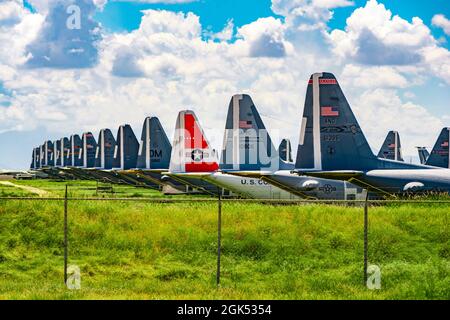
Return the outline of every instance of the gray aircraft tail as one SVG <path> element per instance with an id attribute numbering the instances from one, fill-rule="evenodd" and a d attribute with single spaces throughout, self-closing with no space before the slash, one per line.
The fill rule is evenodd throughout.
<path id="1" fill-rule="evenodd" d="M 53 167 L 54 165 L 54 146 L 52 142 L 50 141 L 46 141 L 43 146 L 43 156 L 42 158 L 44 161 L 42 165 L 43 166 Z"/>
<path id="2" fill-rule="evenodd" d="M 68 165 L 75 167 L 82 167 L 83 165 L 82 152 L 81 154 L 82 146 L 82 141 L 79 135 L 75 134 L 70 137 L 70 161 L 68 161 Z"/>
<path id="3" fill-rule="evenodd" d="M 61 149 L 61 167 L 64 167 L 71 166 L 70 147 L 70 140 L 66 137 L 60 139 Z"/>
<path id="4" fill-rule="evenodd" d="M 144 122 L 142 132 L 138 158 L 137 163 L 137 168 L 146 169 L 168 169 L 170 164 L 170 160 L 172 149 L 172 147 L 166 133 L 157 117 L 147 117 Z"/>
<path id="5" fill-rule="evenodd" d="M 283 139 L 280 144 L 278 149 L 279 153 L 280 160 L 282 160 L 286 162 L 293 162 L 292 156 L 292 152 L 291 143 L 289 139 Z"/>
<path id="6" fill-rule="evenodd" d="M 277 170 L 279 165 L 279 156 L 266 129 L 262 120 L 251 98 L 249 95 L 234 95 L 230 102 L 226 122 L 223 146 L 221 154 L 220 168 L 223 170 L 246 170 L 251 171 L 264 169 L 273 170 Z"/>
<path id="7" fill-rule="evenodd" d="M 316 73 L 311 76 L 308 84 L 301 127 L 296 163 L 296 168 L 303 171 L 343 171 L 347 172 L 364 171 L 375 169 L 397 169 L 416 168 L 417 166 L 401 162 L 377 158 L 373 153 L 352 110 L 343 93 L 334 75 L 330 73 Z"/>
<path id="8" fill-rule="evenodd" d="M 120 126 L 118 131 L 117 138 L 117 143 L 114 154 L 114 168 L 125 170 L 136 168 L 139 148 L 139 143 L 130 125 L 129 124 Z"/>
<path id="9" fill-rule="evenodd" d="M 95 160 L 97 144 L 95 139 L 92 133 L 91 132 L 87 132 L 82 134 L 82 145 L 81 154 L 82 162 L 82 166 L 86 168 L 94 168 L 95 166 Z"/>
<path id="10" fill-rule="evenodd" d="M 449 145 L 450 131 L 450 127 L 446 127 L 448 128 L 443 128 L 426 162 L 426 165 L 434 166 L 437 167 L 450 168 L 449 157 Z"/>
<path id="11" fill-rule="evenodd" d="M 381 158 L 392 160 L 400 161 L 404 161 L 403 157 L 402 157 L 400 137 L 398 132 L 396 131 L 389 131 L 389 132 L 378 154 L 378 157 Z"/>
<path id="12" fill-rule="evenodd" d="M 54 148 L 54 163 L 56 167 L 61 167 L 62 161 L 61 154 L 61 140 L 57 140 L 53 142 Z"/>
<path id="13" fill-rule="evenodd" d="M 279 169 L 284 170 L 290 170 L 294 169 L 294 165 L 292 155 L 292 150 L 291 143 L 289 139 L 283 139 L 280 144 L 278 150 L 279 160 L 280 164 L 279 165 Z"/>
<path id="14" fill-rule="evenodd" d="M 40 167 L 40 147 L 35 147 L 37 148 L 33 148 L 32 157 L 32 161 L 30 167 L 32 169 L 39 169 Z"/>
<path id="15" fill-rule="evenodd" d="M 418 151 L 418 153 L 421 165 L 422 164 L 426 164 L 428 158 L 430 154 L 429 153 L 426 147 L 417 147 Z"/>
<path id="16" fill-rule="evenodd" d="M 44 151 L 45 149 L 44 145 L 42 145 L 38 147 L 39 149 L 39 155 L 40 163 L 40 167 L 42 167 L 46 165 L 45 163 L 45 159 L 44 155 L 45 155 Z"/>
<path id="17" fill-rule="evenodd" d="M 116 141 L 110 129 L 102 129 L 99 134 L 95 160 L 95 168 L 108 169 L 113 169 L 114 159 L 114 154 L 116 146 Z"/>

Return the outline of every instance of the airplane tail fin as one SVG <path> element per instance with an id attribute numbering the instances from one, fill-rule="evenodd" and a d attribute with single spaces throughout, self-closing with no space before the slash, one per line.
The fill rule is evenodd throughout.
<path id="1" fill-rule="evenodd" d="M 147 117 L 144 122 L 142 133 L 137 164 L 137 168 L 150 169 L 168 169 L 170 164 L 170 160 L 172 149 L 172 147 L 166 133 L 157 117 Z"/>
<path id="2" fill-rule="evenodd" d="M 296 161 L 296 168 L 316 170 L 325 170 L 329 171 L 338 170 L 364 170 L 378 165 L 378 160 L 373 153 L 334 75 L 330 73 L 316 73 L 310 77 L 307 90 Z"/>
<path id="3" fill-rule="evenodd" d="M 82 134 L 82 151 L 81 149 L 82 156 L 82 166 L 86 168 L 91 168 L 95 167 L 95 158 L 97 146 L 97 144 L 93 135 L 91 132 L 87 132 Z"/>
<path id="4" fill-rule="evenodd" d="M 392 160 L 400 161 L 404 161 L 401 151 L 401 145 L 399 133 L 396 131 L 390 131 L 387 136 L 378 154 L 378 157 L 381 158 Z"/>
<path id="5" fill-rule="evenodd" d="M 417 147 L 420 161 L 421 164 L 425 165 L 430 154 L 429 153 L 426 147 Z"/>
<path id="6" fill-rule="evenodd" d="M 292 156 L 292 152 L 291 143 L 289 139 L 283 139 L 280 144 L 278 149 L 279 153 L 280 160 L 287 162 L 293 162 Z"/>
<path id="7" fill-rule="evenodd" d="M 449 157 L 449 143 L 450 127 L 446 127 L 448 128 L 443 128 L 430 154 L 426 162 L 427 165 L 446 168 L 450 168 Z"/>
<path id="8" fill-rule="evenodd" d="M 231 100 L 229 105 L 224 137 L 223 148 L 221 155 L 220 168 L 226 170 L 247 170 L 252 171 L 264 169 L 271 170 L 277 170 L 279 165 L 279 157 L 270 137 L 258 112 L 250 96 L 248 95 L 234 95 Z"/>
<path id="9" fill-rule="evenodd" d="M 218 170 L 219 166 L 215 158 L 215 156 L 210 144 L 206 138 L 197 118 L 194 112 L 189 110 L 179 112 L 177 119 L 169 170 L 173 173 L 188 173 L 211 172 Z"/>
<path id="10" fill-rule="evenodd" d="M 279 161 L 279 169 L 282 170 L 291 170 L 295 168 L 293 161 L 292 154 L 292 150 L 291 143 L 289 139 L 283 139 L 280 144 L 278 149 Z"/>
<path id="11" fill-rule="evenodd" d="M 74 167 L 81 167 L 83 166 L 83 162 L 81 157 L 82 153 L 82 142 L 80 136 L 76 134 L 70 137 L 70 146 L 71 144 L 70 151 L 70 165 Z"/>
<path id="12" fill-rule="evenodd" d="M 114 167 L 119 169 L 126 170 L 136 168 L 139 148 L 139 143 L 130 125 L 129 124 L 120 126 L 118 131 L 117 138 L 117 145 L 114 154 Z"/>
<path id="13" fill-rule="evenodd" d="M 54 148 L 55 166 L 57 167 L 61 167 L 62 163 L 61 152 L 61 139 L 54 141 Z"/>
<path id="14" fill-rule="evenodd" d="M 46 165 L 45 163 L 45 159 L 44 155 L 45 155 L 44 151 L 45 149 L 44 145 L 40 145 L 42 146 L 39 146 L 39 155 L 40 163 L 40 167 L 42 167 Z"/>
<path id="15" fill-rule="evenodd" d="M 67 137 L 63 137 L 65 138 L 60 139 L 61 149 L 61 167 L 71 166 L 70 159 L 70 142 L 68 138 Z"/>
<path id="16" fill-rule="evenodd" d="M 37 169 L 39 168 L 38 159 L 39 159 L 38 156 L 39 148 L 33 148 L 32 153 L 32 163 L 31 161 L 30 169 Z"/>
<path id="17" fill-rule="evenodd" d="M 52 142 L 50 141 L 46 141 L 44 144 L 44 165 L 47 166 L 53 167 L 55 163 L 54 160 L 54 146 Z"/>
<path id="18" fill-rule="evenodd" d="M 95 163 L 95 167 L 103 169 L 112 169 L 114 162 L 114 153 L 116 146 L 116 141 L 110 129 L 102 129 L 99 134 L 98 142 L 96 152 Z"/>

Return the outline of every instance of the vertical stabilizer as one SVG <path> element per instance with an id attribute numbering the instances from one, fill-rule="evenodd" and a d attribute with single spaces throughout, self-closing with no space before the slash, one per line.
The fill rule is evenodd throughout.
<path id="1" fill-rule="evenodd" d="M 203 131 L 194 112 L 189 110 L 179 112 L 177 119 L 171 158 L 170 166 L 169 170 L 173 173 L 196 172 L 215 172 L 219 167 L 214 152 L 205 136 Z"/>
<path id="2" fill-rule="evenodd" d="M 426 162 L 426 165 L 445 168 L 450 168 L 449 161 L 449 140 L 450 128 L 443 128 L 430 154 Z"/>
<path id="3" fill-rule="evenodd" d="M 421 164 L 425 165 L 430 154 L 427 149 L 426 147 L 417 147 L 418 151 L 418 153 L 420 161 Z"/>
<path id="4" fill-rule="evenodd" d="M 144 122 L 142 132 L 138 158 L 137 167 L 143 169 L 168 169 L 169 167 L 172 147 L 166 134 L 158 118 L 156 117 L 147 117 Z"/>
<path id="5" fill-rule="evenodd" d="M 82 152 L 82 142 L 80 136 L 76 134 L 70 137 L 70 156 L 71 160 L 69 161 L 73 167 L 82 167 L 83 165 Z"/>
<path id="6" fill-rule="evenodd" d="M 368 143 L 334 75 L 330 73 L 316 73 L 311 76 L 308 84 L 301 127 L 296 163 L 296 168 L 319 170 L 361 170 L 375 168 L 378 164 L 378 160 L 372 152 Z"/>
<path id="7" fill-rule="evenodd" d="M 400 137 L 398 132 L 396 131 L 390 131 L 387 136 L 378 154 L 378 157 L 381 158 L 398 161 L 404 161 L 403 157 L 402 157 Z"/>
<path id="8" fill-rule="evenodd" d="M 278 154 L 259 114 L 250 96 L 245 95 L 234 95 L 231 100 L 229 105 L 224 135 L 223 148 L 221 155 L 220 167 L 224 170 L 247 170 L 251 171 L 265 169 L 274 171 L 278 169 L 279 161 Z"/>
<path id="9" fill-rule="evenodd" d="M 120 126 L 118 131 L 117 138 L 117 143 L 114 154 L 114 167 L 122 170 L 126 170 L 136 168 L 139 149 L 139 143 L 130 125 L 129 124 Z"/>
<path id="10" fill-rule="evenodd" d="M 99 134 L 97 146 L 96 151 L 95 163 L 95 167 L 108 170 L 114 168 L 114 154 L 116 147 L 116 141 L 110 129 L 102 129 Z"/>

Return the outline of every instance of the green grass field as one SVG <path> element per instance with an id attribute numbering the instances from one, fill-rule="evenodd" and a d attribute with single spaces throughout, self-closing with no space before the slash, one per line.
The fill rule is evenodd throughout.
<path id="1" fill-rule="evenodd" d="M 325 205 L 296 205 L 276 206 L 260 204 L 223 203 L 223 237 L 222 280 L 220 288 L 216 288 L 215 277 L 217 242 L 217 204 L 199 200 L 190 203 L 158 204 L 142 202 L 101 201 L 69 201 L 69 263 L 79 266 L 81 273 L 81 290 L 67 290 L 63 282 L 63 202 L 0 200 L 0 298 L 5 299 L 450 299 L 450 209 L 448 205 L 422 205 L 418 204 L 377 206 L 369 208 L 369 263 L 379 265 L 382 273 L 380 290 L 369 290 L 363 285 L 362 274 L 363 252 L 363 208 Z M 44 189 L 58 196 L 62 195 L 65 183 L 46 181 L 14 182 Z M 74 181 L 70 188 L 72 196 L 93 196 L 92 182 Z M 161 197 L 157 191 L 122 188 L 125 195 L 136 193 L 136 197 Z"/>

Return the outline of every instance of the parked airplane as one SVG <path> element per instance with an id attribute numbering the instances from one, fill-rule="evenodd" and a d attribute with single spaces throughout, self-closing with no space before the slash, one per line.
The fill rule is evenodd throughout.
<path id="1" fill-rule="evenodd" d="M 204 133 L 194 112 L 188 110 L 180 112 L 177 118 L 175 134 L 170 166 L 168 175 L 172 177 L 184 177 L 197 178 L 227 189 L 244 197 L 260 199 L 297 199 L 298 197 L 294 195 L 257 178 L 240 177 L 227 174 L 219 171 L 219 166 L 216 155 L 210 145 Z M 249 128 L 256 128 L 256 122 L 247 121 L 246 123 L 239 121 L 239 117 L 234 117 L 229 113 L 227 120 L 227 127 L 225 131 L 224 148 L 223 152 L 226 152 L 231 145 L 228 143 L 229 139 L 233 140 L 234 138 L 247 143 L 253 147 L 258 148 L 257 137 L 255 136 L 251 138 L 236 136 L 234 132 L 228 131 L 228 122 L 230 121 L 235 124 L 237 129 L 244 127 Z M 252 165 L 247 154 L 237 155 L 235 152 L 233 160 L 238 161 L 242 161 L 242 166 Z M 243 96 L 234 96 L 231 101 L 230 106 L 231 110 L 241 98 Z M 253 104 L 249 96 L 246 96 L 246 102 Z M 261 159 L 257 158 L 255 163 L 260 163 Z"/>
<path id="2" fill-rule="evenodd" d="M 364 189 L 346 182 L 308 177 L 301 177 L 291 172 L 294 168 L 294 163 L 283 160 L 283 151 L 280 156 L 275 151 L 272 141 L 256 108 L 249 96 L 234 96 L 229 108 L 226 127 L 225 148 L 222 154 L 221 169 L 225 172 L 243 177 L 259 178 L 265 182 L 303 198 L 338 199 L 361 199 L 366 197 Z"/>
<path id="3" fill-rule="evenodd" d="M 344 180 L 348 181 L 381 194 L 391 194 L 420 191 L 441 191 L 450 192 L 450 170 L 427 166 L 410 164 L 402 162 L 378 158 L 373 153 L 334 75 L 330 73 L 317 73 L 312 75 L 309 81 L 306 98 L 301 132 L 296 170 L 299 174 L 317 177 Z"/>
<path id="4" fill-rule="evenodd" d="M 446 168 L 450 168 L 449 153 L 450 127 L 445 127 L 447 128 L 443 128 L 430 154 L 425 147 L 418 147 L 418 150 L 421 163 L 431 166 Z"/>
<path id="5" fill-rule="evenodd" d="M 135 170 L 130 170 L 128 173 L 140 178 L 145 179 L 164 186 L 167 185 L 179 191 L 186 193 L 197 193 L 199 192 L 214 195 L 218 194 L 217 187 L 209 183 L 195 179 L 183 178 L 177 177 L 175 178 L 164 175 L 163 173 L 168 171 L 172 149 L 171 145 L 165 131 L 157 117 L 147 117 L 144 122 L 142 130 L 140 147 L 138 155 L 137 166 Z M 228 193 L 222 190 L 223 195 Z"/>

